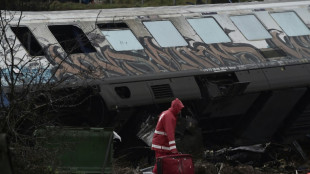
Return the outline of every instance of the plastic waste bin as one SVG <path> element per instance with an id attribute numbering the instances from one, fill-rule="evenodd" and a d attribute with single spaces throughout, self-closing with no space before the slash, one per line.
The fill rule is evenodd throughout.
<path id="1" fill-rule="evenodd" d="M 49 128 L 43 129 L 35 131 L 36 136 L 41 137 L 43 145 L 49 149 L 57 152 L 56 156 L 57 164 L 56 168 L 59 172 L 82 173 L 103 173 L 108 174 L 112 173 L 112 168 L 113 130 L 112 128 L 72 128 L 74 127 L 58 128 L 53 127 Z"/>

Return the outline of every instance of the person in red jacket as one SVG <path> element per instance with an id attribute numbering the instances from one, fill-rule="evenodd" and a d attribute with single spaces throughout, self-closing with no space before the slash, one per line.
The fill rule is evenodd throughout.
<path id="1" fill-rule="evenodd" d="M 175 131 L 177 119 L 177 116 L 181 111 L 184 107 L 183 103 L 177 98 L 171 102 L 171 107 L 167 110 L 162 112 L 159 116 L 158 122 L 157 123 L 152 141 L 152 150 L 154 150 L 156 159 L 159 157 L 173 154 L 178 152 L 175 141 Z M 157 174 L 157 163 L 155 163 L 155 165 L 153 169 L 153 173 Z"/>

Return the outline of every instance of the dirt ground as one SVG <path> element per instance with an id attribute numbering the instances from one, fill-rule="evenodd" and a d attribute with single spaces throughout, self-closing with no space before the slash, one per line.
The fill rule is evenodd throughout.
<path id="1" fill-rule="evenodd" d="M 193 161 L 195 168 L 195 174 L 310 174 L 310 138 L 307 141 L 299 143 L 303 150 L 304 156 L 291 144 L 269 144 L 263 152 L 257 152 L 242 150 L 221 149 L 216 151 L 210 150 L 204 150 L 203 154 L 193 155 Z M 149 158 L 145 157 L 133 166 L 132 163 L 115 164 L 114 174 L 142 174 L 141 169 L 153 166 L 154 161 L 150 162 Z"/>
<path id="2" fill-rule="evenodd" d="M 267 166 L 263 167 L 254 167 L 250 165 L 244 164 L 240 164 L 235 166 L 227 163 L 216 163 L 216 164 L 205 161 L 196 161 L 195 164 L 195 174 L 308 174 L 310 171 L 305 168 L 296 169 L 294 168 L 287 168 L 286 166 L 282 166 L 271 168 Z M 114 170 L 115 174 L 144 174 L 137 167 L 136 169 L 129 167 L 121 167 L 119 168 Z M 309 168 L 309 164 L 308 162 L 308 166 Z"/>

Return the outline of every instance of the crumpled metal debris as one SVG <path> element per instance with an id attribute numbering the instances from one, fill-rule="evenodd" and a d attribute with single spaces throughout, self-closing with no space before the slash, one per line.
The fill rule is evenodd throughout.
<path id="1" fill-rule="evenodd" d="M 153 174 L 153 172 L 152 171 L 154 166 L 151 166 L 146 168 L 140 169 L 140 173 L 145 174 Z"/>
<path id="2" fill-rule="evenodd" d="M 267 143 L 265 144 L 257 144 L 249 146 L 241 146 L 234 148 L 231 149 L 231 151 L 235 151 L 242 150 L 247 151 L 260 153 L 264 153 L 266 149 L 270 144 L 271 143 Z"/>
<path id="3" fill-rule="evenodd" d="M 260 157 L 262 153 L 264 153 L 266 149 L 270 144 L 271 143 L 267 143 L 265 144 L 258 144 L 247 146 L 241 146 L 233 148 L 232 147 L 220 149 L 216 151 L 210 150 L 206 150 L 204 153 L 205 158 L 216 162 L 217 161 L 231 161 L 244 163 L 251 162 L 254 160 L 259 160 Z"/>
<path id="4" fill-rule="evenodd" d="M 138 131 L 137 136 L 149 146 L 151 146 L 154 133 L 156 125 L 156 120 L 153 115 L 152 117 L 150 114 L 146 120 L 146 121 L 141 124 L 141 128 L 139 132 Z"/>
<path id="5" fill-rule="evenodd" d="M 222 173 L 220 174 L 227 173 L 226 169 L 232 171 L 229 173 L 251 173 L 255 174 L 260 173 L 285 173 L 304 174 L 308 174 L 310 171 L 310 160 L 304 160 L 297 151 L 292 144 L 279 144 L 268 143 L 264 144 L 259 144 L 250 146 L 246 146 L 223 148 L 215 151 L 211 150 L 207 150 L 204 152 L 205 160 L 210 163 L 215 165 L 218 173 L 215 174 Z M 208 170 L 202 167 L 207 165 L 199 165 L 194 167 L 201 170 Z"/>

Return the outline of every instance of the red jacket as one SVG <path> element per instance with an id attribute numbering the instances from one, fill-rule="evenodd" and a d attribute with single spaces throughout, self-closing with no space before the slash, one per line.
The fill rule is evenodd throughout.
<path id="1" fill-rule="evenodd" d="M 176 147 L 175 140 L 175 131 L 177 119 L 177 115 L 181 110 L 184 106 L 181 101 L 177 98 L 176 99 L 172 101 L 171 106 L 168 110 L 165 111 L 160 114 L 159 119 L 156 126 L 152 142 L 152 150 L 167 152 L 177 153 L 178 152 Z"/>

